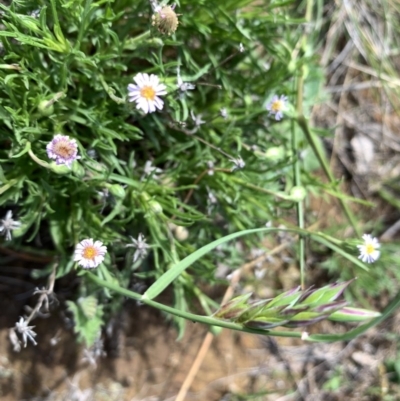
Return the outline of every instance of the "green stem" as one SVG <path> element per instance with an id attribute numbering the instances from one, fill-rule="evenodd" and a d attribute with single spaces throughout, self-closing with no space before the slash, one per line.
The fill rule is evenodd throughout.
<path id="1" fill-rule="evenodd" d="M 312 132 L 309 128 L 306 120 L 304 115 L 298 115 L 297 120 L 298 124 L 302 130 L 305 135 L 317 158 L 326 176 L 332 185 L 333 184 L 336 188 L 336 181 L 331 171 L 323 153 L 319 146 L 318 142 Z M 361 233 L 358 227 L 355 219 L 353 215 L 348 207 L 346 203 L 343 199 L 339 198 L 339 201 L 344 212 L 348 220 L 352 226 L 356 234 L 360 237 Z"/>
<path id="2" fill-rule="evenodd" d="M 144 298 L 139 294 L 123 288 L 116 284 L 103 280 L 92 273 L 85 272 L 86 277 L 100 286 L 111 290 L 117 293 L 142 302 L 147 305 L 153 307 L 162 311 L 191 321 L 205 324 L 211 326 L 216 326 L 233 330 L 255 334 L 281 337 L 302 338 L 302 332 L 288 331 L 282 331 L 253 329 L 245 327 L 239 324 L 221 320 L 206 316 L 197 315 L 176 309 L 149 299 Z M 375 319 L 343 334 L 315 334 L 308 336 L 305 340 L 312 342 L 321 342 L 348 341 L 362 334 L 370 328 L 382 322 L 400 306 L 400 291 L 389 305 L 385 309 L 382 315 Z"/>
<path id="3" fill-rule="evenodd" d="M 48 168 L 50 168 L 50 165 L 47 163 L 38 158 L 32 151 L 33 150 L 29 149 L 28 153 L 32 159 L 33 160 L 38 164 L 43 167 Z"/>
<path id="4" fill-rule="evenodd" d="M 292 146 L 293 154 L 296 155 L 294 165 L 293 163 L 294 177 L 294 182 L 296 186 L 301 186 L 301 182 L 300 159 L 297 148 L 298 144 L 297 128 L 292 123 Z M 300 236 L 299 241 L 299 253 L 300 273 L 300 277 L 301 287 L 304 291 L 305 287 L 305 240 L 303 236 Z M 298 115 L 302 113 L 303 108 L 302 104 L 303 100 L 303 86 L 304 84 L 303 67 L 302 67 L 299 75 L 297 81 L 297 97 L 296 106 Z M 297 213 L 298 225 L 300 229 L 304 229 L 304 206 L 303 201 L 299 201 L 301 202 L 297 202 L 296 209 Z"/>
<path id="5" fill-rule="evenodd" d="M 150 37 L 151 31 L 149 30 L 133 38 L 128 39 L 124 44 L 123 49 L 126 50 L 135 50 L 141 43 L 142 42 L 146 40 Z"/>
<path id="6" fill-rule="evenodd" d="M 111 99 L 115 101 L 116 103 L 121 104 L 125 103 L 126 102 L 125 99 L 117 97 L 114 93 L 115 93 L 114 89 L 109 87 L 105 81 L 102 75 L 100 75 L 99 78 L 102 85 L 105 90 Z"/>
<path id="7" fill-rule="evenodd" d="M 123 288 L 113 283 L 105 281 L 101 279 L 92 273 L 87 272 L 86 276 L 91 280 L 100 286 L 107 288 L 127 297 L 140 301 L 149 306 L 153 307 L 162 311 L 185 319 L 194 322 L 202 323 L 211 326 L 216 326 L 239 331 L 257 334 L 285 337 L 301 338 L 301 332 L 291 332 L 269 331 L 247 328 L 239 324 L 221 320 L 206 316 L 198 315 L 176 309 L 166 305 L 158 303 L 158 302 L 144 298 L 139 294 Z"/>
<path id="8" fill-rule="evenodd" d="M 250 188 L 259 192 L 265 193 L 281 199 L 284 200 L 291 201 L 295 201 L 291 196 L 280 192 L 276 192 L 271 190 L 266 189 L 250 183 L 239 178 L 235 176 L 234 175 L 231 179 L 235 182 L 248 188 Z"/>

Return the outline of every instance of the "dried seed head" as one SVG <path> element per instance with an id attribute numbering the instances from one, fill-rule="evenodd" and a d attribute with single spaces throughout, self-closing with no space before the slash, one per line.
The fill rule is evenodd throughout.
<path id="1" fill-rule="evenodd" d="M 163 34 L 170 35 L 174 33 L 177 29 L 179 23 L 178 19 L 178 15 L 174 11 L 174 9 L 170 6 L 165 6 L 157 12 L 152 16 L 152 21 L 153 19 L 152 25 L 157 27 L 158 30 Z"/>

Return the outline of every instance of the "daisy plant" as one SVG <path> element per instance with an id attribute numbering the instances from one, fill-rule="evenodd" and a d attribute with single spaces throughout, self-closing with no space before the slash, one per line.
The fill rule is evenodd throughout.
<path id="1" fill-rule="evenodd" d="M 325 319 L 363 324 L 342 337 L 326 333 L 308 335 L 307 341 L 332 341 L 350 337 L 389 314 L 368 309 L 364 298 L 362 311 L 345 294 L 359 285 L 353 277 L 365 278 L 385 257 L 376 238 L 364 234 L 364 243 L 348 247 L 350 237 L 361 238 L 360 227 L 348 203 L 360 201 L 342 193 L 328 163 L 319 131 L 310 126 L 308 118 L 314 105 L 321 101 L 325 70 L 319 65 L 309 32 L 311 11 L 303 21 L 289 2 L 272 3 L 243 1 L 182 0 L 176 5 L 155 1 L 79 2 L 55 0 L 37 10 L 37 0 L 1 2 L 0 53 L 4 58 L 0 66 L 0 245 L 5 251 L 35 262 L 35 278 L 53 278 L 47 289 L 49 295 L 61 277 L 79 275 L 79 287 L 66 302 L 73 315 L 78 338 L 89 346 L 99 339 L 111 316 L 122 307 L 126 296 L 173 315 L 181 336 L 187 320 L 254 333 L 307 338 L 295 329 Z M 273 288 L 259 276 L 243 279 L 232 301 L 218 306 L 220 298 L 211 299 L 204 289 L 224 284 L 248 257 L 248 250 L 261 248 L 266 235 L 282 251 L 278 256 L 283 263 L 289 259 L 300 274 L 294 288 Z M 307 201 L 310 193 L 323 199 L 334 196 L 351 228 L 336 238 L 315 230 L 318 222 Z M 323 262 L 336 256 L 346 263 L 346 277 L 331 275 L 328 283 L 312 289 L 313 273 L 321 268 Z M 15 315 L 14 344 L 38 342 L 30 322 L 40 314 L 40 305 L 30 321 Z M 171 296 L 168 306 L 154 300 L 169 287 Z M 257 285 L 273 293 L 268 300 L 257 294 Z M 253 285 L 253 297 L 240 290 Z M 30 281 L 33 268 L 29 269 L 22 281 Z M 198 314 L 191 313 L 199 304 L 202 309 Z M 320 167 L 327 177 L 321 180 Z M 137 293 L 127 288 L 142 288 Z"/>

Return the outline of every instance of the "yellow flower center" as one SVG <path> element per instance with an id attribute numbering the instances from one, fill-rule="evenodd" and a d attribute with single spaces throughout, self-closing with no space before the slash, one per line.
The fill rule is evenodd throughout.
<path id="1" fill-rule="evenodd" d="M 55 153 L 59 156 L 64 158 L 67 159 L 71 158 L 74 154 L 74 148 L 69 144 L 62 141 L 57 143 L 54 146 L 54 153 Z"/>
<path id="2" fill-rule="evenodd" d="M 277 100 L 273 102 L 271 106 L 271 110 L 274 112 L 278 112 L 282 110 L 283 106 L 283 104 L 281 100 Z"/>
<path id="3" fill-rule="evenodd" d="M 91 246 L 87 246 L 83 251 L 83 257 L 86 259 L 92 260 L 96 257 L 98 253 L 95 247 Z"/>
<path id="4" fill-rule="evenodd" d="M 146 86 L 142 88 L 140 92 L 141 96 L 147 100 L 154 100 L 156 95 L 156 93 L 154 89 L 150 86 Z"/>
<path id="5" fill-rule="evenodd" d="M 375 246 L 374 248 L 373 244 L 369 244 L 371 243 L 367 244 L 366 243 L 365 250 L 368 255 L 372 254 L 375 250 Z"/>

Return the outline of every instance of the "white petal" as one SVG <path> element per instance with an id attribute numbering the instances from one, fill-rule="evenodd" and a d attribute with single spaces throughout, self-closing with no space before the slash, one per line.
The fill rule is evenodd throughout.
<path id="1" fill-rule="evenodd" d="M 149 113 L 149 107 L 148 102 L 144 99 L 143 98 L 139 100 L 137 104 L 138 106 L 138 108 L 142 109 L 146 114 Z"/>
<path id="2" fill-rule="evenodd" d="M 154 89 L 159 83 L 159 79 L 156 75 L 152 74 L 151 74 L 150 79 L 150 83 L 152 87 L 153 85 Z"/>
<path id="3" fill-rule="evenodd" d="M 135 82 L 136 82 L 139 87 L 141 87 L 145 84 L 146 78 L 146 74 L 139 73 L 133 78 Z"/>
<path id="4" fill-rule="evenodd" d="M 164 103 L 163 100 L 157 97 L 154 100 L 155 106 L 160 110 L 164 109 L 163 108 Z"/>
<path id="5" fill-rule="evenodd" d="M 148 106 L 151 113 L 156 111 L 155 101 L 154 103 L 154 101 L 150 101 L 149 99 L 148 104 Z"/>
<path id="6" fill-rule="evenodd" d="M 134 91 L 139 90 L 141 89 L 136 85 L 132 84 L 128 84 L 128 88 L 127 86 L 128 91 L 132 91 L 130 92 Z"/>

